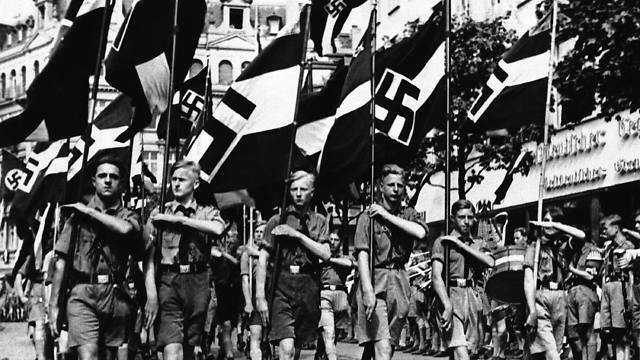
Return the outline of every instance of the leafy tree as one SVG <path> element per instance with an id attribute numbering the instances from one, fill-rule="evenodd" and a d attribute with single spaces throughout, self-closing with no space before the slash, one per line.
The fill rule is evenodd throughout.
<path id="1" fill-rule="evenodd" d="M 561 7 L 561 13 L 569 19 L 568 23 L 563 23 L 559 33 L 562 38 L 576 38 L 575 48 L 557 65 L 554 83 L 563 97 L 563 114 L 568 113 L 570 121 L 577 121 L 596 110 L 609 117 L 623 110 L 636 111 L 640 106 L 640 7 L 636 0 L 572 0 Z"/>
<path id="2" fill-rule="evenodd" d="M 486 134 L 464 133 L 457 129 L 466 121 L 468 110 L 477 96 L 479 91 L 493 72 L 494 68 L 502 56 L 517 39 L 514 32 L 506 29 L 502 24 L 503 18 L 498 18 L 491 21 L 479 22 L 464 18 L 455 18 L 452 24 L 453 28 L 451 40 L 452 57 L 451 61 L 452 127 L 452 146 L 451 171 L 458 171 L 457 183 L 452 184 L 452 188 L 457 189 L 460 198 L 465 198 L 468 191 L 483 180 L 485 171 L 506 168 L 519 155 L 522 143 L 540 136 L 540 129 L 530 127 L 522 129 L 512 136 L 489 139 Z M 431 175 L 445 168 L 444 154 L 446 141 L 445 135 L 442 131 L 434 136 L 425 138 L 410 170 L 410 181 L 428 182 Z M 529 164 L 522 164 L 520 171 L 527 171 Z M 431 160 L 434 156 L 437 160 L 434 164 Z M 471 153 L 471 161 L 467 161 Z"/>

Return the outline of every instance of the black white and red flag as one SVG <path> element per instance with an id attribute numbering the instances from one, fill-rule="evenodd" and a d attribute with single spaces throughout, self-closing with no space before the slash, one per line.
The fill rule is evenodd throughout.
<path id="1" fill-rule="evenodd" d="M 444 75 L 444 28 L 439 7 L 427 22 L 421 26 L 415 34 L 388 48 L 377 52 L 375 73 L 376 87 L 375 96 L 376 166 L 391 162 L 405 164 L 410 161 L 426 132 L 444 121 L 445 106 Z M 339 106 L 337 110 L 335 123 L 330 130 L 323 148 L 319 164 L 319 180 L 324 184 L 346 184 L 364 177 L 371 165 L 370 109 L 371 99 L 371 48 L 370 35 L 366 33 L 363 42 L 364 48 L 353 61 L 346 77 Z"/>
<path id="2" fill-rule="evenodd" d="M 172 145 L 178 144 L 178 139 L 183 139 L 188 138 L 204 110 L 205 104 L 205 100 L 209 67 L 207 66 L 194 76 L 184 82 L 178 91 L 174 94 L 173 101 L 171 108 L 172 113 L 170 139 Z M 166 136 L 167 116 L 168 112 L 165 112 L 161 117 L 157 127 L 157 135 L 159 139 L 164 139 Z"/>
<path id="3" fill-rule="evenodd" d="M 229 88 L 189 148 L 185 158 L 198 162 L 202 169 L 202 178 L 211 184 L 213 191 L 218 192 L 247 188 L 278 181 L 285 178 L 287 159 L 294 118 L 298 79 L 301 71 L 304 31 L 299 24 L 304 24 L 302 16 L 300 20 L 284 28 L 281 32 L 247 67 Z"/>
<path id="4" fill-rule="evenodd" d="M 136 108 L 136 119 L 133 128 L 140 129 L 147 125 L 139 121 L 155 119 L 169 107 L 169 85 L 172 42 L 172 0 L 140 0 L 134 4 L 121 27 L 106 60 L 106 79 L 108 83 L 133 99 Z M 204 0 L 178 0 L 178 26 L 174 80 L 174 89 L 183 82 L 192 61 L 199 38 L 204 25 L 204 18 L 206 11 L 206 4 Z"/>
<path id="5" fill-rule="evenodd" d="M 313 0 L 310 23 L 310 37 L 314 44 L 314 49 L 321 57 L 327 53 L 335 53 L 337 49 L 335 42 L 336 37 L 341 33 L 344 26 L 347 21 L 354 18 L 351 11 L 367 2 L 367 0 Z M 358 43 L 360 39 L 351 39 L 354 43 Z"/>
<path id="6" fill-rule="evenodd" d="M 99 51 L 98 46 L 102 21 L 105 9 L 103 0 L 72 0 L 60 30 L 59 41 L 46 65 L 33 81 L 26 92 L 26 103 L 21 113 L 0 123 L 0 147 L 18 143 L 26 140 L 33 141 L 51 141 L 81 135 L 85 129 L 88 115 L 89 76 L 93 75 Z"/>
<path id="7" fill-rule="evenodd" d="M 472 129 L 483 131 L 502 129 L 516 129 L 527 124 L 544 124 L 546 112 L 547 79 L 548 79 L 551 36 L 551 15 L 549 14 L 540 21 L 537 25 L 522 36 L 505 54 L 468 112 L 468 117 L 475 125 Z"/>

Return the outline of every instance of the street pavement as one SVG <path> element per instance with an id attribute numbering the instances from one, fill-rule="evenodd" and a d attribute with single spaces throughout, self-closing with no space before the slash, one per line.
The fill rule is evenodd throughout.
<path id="1" fill-rule="evenodd" d="M 0 360 L 35 360 L 35 354 L 33 347 L 27 335 L 27 327 L 26 323 L 0 323 Z M 362 350 L 357 344 L 338 343 L 337 350 L 339 360 L 359 360 L 361 356 Z M 413 355 L 398 352 L 394 356 L 393 360 L 424 360 L 447 359 Z M 301 356 L 301 360 L 314 360 L 314 350 L 303 350 Z M 237 353 L 234 359 L 241 360 L 245 360 L 244 354 Z"/>

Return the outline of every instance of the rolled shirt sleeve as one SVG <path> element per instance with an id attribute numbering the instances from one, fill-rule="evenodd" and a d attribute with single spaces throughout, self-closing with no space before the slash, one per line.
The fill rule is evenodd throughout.
<path id="1" fill-rule="evenodd" d="M 70 249 L 71 239 L 74 223 L 75 215 L 72 214 L 67 220 L 64 225 L 59 235 L 54 249 L 57 254 L 64 258 L 67 258 L 68 253 Z"/>
<path id="2" fill-rule="evenodd" d="M 369 253 L 370 247 L 370 218 L 367 213 L 362 213 L 359 217 L 357 221 L 355 234 L 354 239 L 354 253 L 357 255 L 360 251 L 364 251 Z"/>
<path id="3" fill-rule="evenodd" d="M 431 261 L 439 261 L 444 264 L 444 247 L 443 247 L 441 238 L 437 238 L 434 242 L 431 253 Z"/>
<path id="4" fill-rule="evenodd" d="M 274 215 L 276 216 L 271 217 L 267 223 L 265 227 L 264 236 L 262 241 L 259 245 L 260 249 L 263 249 L 272 254 L 274 247 L 275 241 L 275 237 L 272 233 L 273 229 L 278 225 L 279 221 L 279 215 Z"/>

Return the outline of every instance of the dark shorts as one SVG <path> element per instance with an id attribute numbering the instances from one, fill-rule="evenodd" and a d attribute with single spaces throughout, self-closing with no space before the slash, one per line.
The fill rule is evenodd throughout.
<path id="1" fill-rule="evenodd" d="M 305 274 L 293 274 L 282 272 L 280 276 L 272 303 L 271 315 L 271 329 L 269 335 L 270 340 L 274 342 L 278 342 L 283 339 L 290 338 L 294 338 L 296 347 L 312 341 L 316 339 L 320 313 L 319 305 L 320 299 L 320 293 L 319 282 L 317 278 L 311 275 Z"/>
<path id="2" fill-rule="evenodd" d="M 585 285 L 577 285 L 569 288 L 567 295 L 567 334 L 570 339 L 574 339 L 578 337 L 575 327 L 579 325 L 593 325 L 595 317 L 595 313 L 598 311 L 599 303 L 598 297 L 595 290 Z"/>
<path id="3" fill-rule="evenodd" d="M 200 345 L 204 328 L 211 291 L 209 287 L 209 272 L 202 272 L 195 274 L 187 274 L 165 273 L 161 275 L 159 294 L 159 323 L 157 335 L 157 344 L 159 348 L 174 343 L 187 343 L 192 346 Z"/>
<path id="4" fill-rule="evenodd" d="M 74 286 L 70 293 L 67 307 L 68 329 L 68 348 L 89 344 L 95 344 L 111 347 L 117 347 L 126 342 L 133 326 L 133 319 L 132 312 L 133 304 L 126 299 L 124 294 L 112 284 L 79 284 Z"/>
<path id="5" fill-rule="evenodd" d="M 46 311 L 44 299 L 45 299 L 45 286 L 41 283 L 32 283 L 32 287 L 29 296 L 29 307 L 28 322 L 34 322 L 38 321 L 42 322 L 46 321 Z"/>
<path id="6" fill-rule="evenodd" d="M 221 324 L 227 321 L 230 321 L 232 326 L 236 326 L 242 306 L 241 289 L 239 284 L 231 283 L 226 283 L 224 284 L 216 284 L 215 289 L 217 297 L 216 322 L 217 324 Z"/>
<path id="7" fill-rule="evenodd" d="M 253 326 L 258 325 L 256 326 L 261 326 L 263 325 L 262 318 L 259 312 L 258 312 L 254 310 L 250 315 L 247 324 L 247 326 Z"/>

